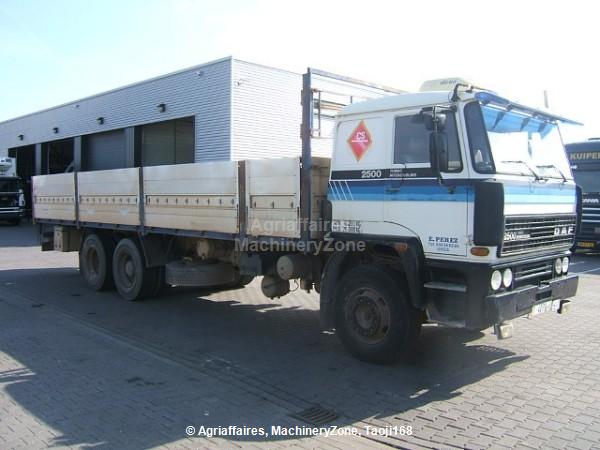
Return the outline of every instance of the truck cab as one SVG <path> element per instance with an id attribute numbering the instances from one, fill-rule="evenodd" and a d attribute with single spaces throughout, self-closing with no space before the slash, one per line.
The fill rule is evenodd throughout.
<path id="1" fill-rule="evenodd" d="M 430 321 L 472 329 L 483 329 L 493 325 L 501 337 L 510 335 L 513 329 L 511 319 L 547 311 L 566 312 L 577 287 L 577 277 L 569 274 L 569 260 L 576 227 L 576 188 L 558 129 L 558 122 L 572 122 L 565 118 L 513 102 L 489 91 L 439 80 L 424 85 L 427 90 L 346 106 L 338 117 L 328 197 L 332 204 L 332 236 L 338 239 L 363 239 L 374 242 L 387 242 L 399 252 L 412 251 L 415 270 L 405 274 L 403 282 L 410 289 L 413 306 L 425 309 Z"/>
<path id="2" fill-rule="evenodd" d="M 24 213 L 25 203 L 24 193 L 20 178 L 16 175 L 16 161 L 14 158 L 2 157 L 0 160 L 0 220 L 9 222 L 14 225 L 18 225 Z"/>
<path id="3" fill-rule="evenodd" d="M 575 180 L 582 192 L 581 204 L 575 249 L 587 252 L 600 252 L 600 139 L 590 139 L 589 141 L 567 144 L 566 148 Z"/>

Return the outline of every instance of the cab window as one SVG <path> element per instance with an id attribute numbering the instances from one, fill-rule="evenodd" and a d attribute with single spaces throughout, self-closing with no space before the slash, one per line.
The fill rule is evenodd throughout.
<path id="1" fill-rule="evenodd" d="M 394 152 L 394 164 L 430 164 L 429 145 L 430 131 L 426 128 L 421 114 L 406 116 L 400 116 L 395 118 Z M 447 113 L 446 127 L 443 131 L 447 134 L 449 165 L 449 172 L 458 172 L 462 170 L 462 163 L 458 138 L 456 122 L 454 113 Z"/>
<path id="2" fill-rule="evenodd" d="M 464 114 L 471 153 L 472 162 L 476 171 L 480 173 L 494 173 L 495 169 L 484 121 L 479 103 L 475 102 L 471 102 L 464 107 Z"/>

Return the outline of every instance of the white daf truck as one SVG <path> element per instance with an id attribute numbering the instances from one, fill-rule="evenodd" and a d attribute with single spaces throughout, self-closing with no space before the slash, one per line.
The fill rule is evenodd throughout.
<path id="1" fill-rule="evenodd" d="M 447 80 L 426 84 L 426 91 L 385 97 L 346 106 L 338 113 L 331 159 L 311 157 L 315 95 L 309 71 L 304 77 L 303 93 L 302 155 L 295 158 L 214 162 L 38 176 L 33 179 L 34 218 L 41 228 L 43 249 L 79 252 L 80 272 L 91 289 L 115 289 L 126 300 L 137 300 L 156 294 L 164 284 L 229 289 L 247 284 L 256 276 L 262 276 L 262 291 L 269 298 L 283 297 L 290 291 L 290 281 L 296 280 L 302 288 L 319 292 L 322 326 L 336 331 L 346 348 L 357 358 L 384 364 L 401 358 L 414 344 L 422 324 L 426 321 L 478 330 L 494 326 L 499 338 L 513 334 L 512 318 L 548 312 L 566 312 L 577 289 L 578 277 L 569 274 L 569 258 L 576 227 L 577 195 L 557 125 L 567 119 L 510 101 L 491 92 Z"/>

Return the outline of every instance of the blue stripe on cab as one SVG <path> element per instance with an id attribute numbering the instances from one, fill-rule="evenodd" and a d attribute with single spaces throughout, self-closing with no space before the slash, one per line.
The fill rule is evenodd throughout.
<path id="1" fill-rule="evenodd" d="M 328 195 L 329 200 L 337 200 L 378 201 L 439 201 L 462 202 L 468 201 L 468 191 L 473 188 L 465 186 L 456 186 L 450 189 L 446 186 L 430 185 L 415 186 L 407 185 L 401 187 L 396 184 L 392 185 L 386 181 L 382 181 L 376 184 L 371 182 L 367 183 L 363 182 L 354 182 L 349 180 L 347 188 L 341 194 L 338 187 L 330 181 Z M 392 187 L 399 190 L 390 191 L 385 188 Z"/>
<path id="2" fill-rule="evenodd" d="M 329 182 L 329 187 L 327 196 L 330 201 L 352 200 L 361 201 L 389 201 L 474 202 L 474 188 L 470 185 L 439 185 L 436 180 L 419 180 L 333 180 Z M 505 200 L 506 204 L 574 204 L 576 195 L 574 186 L 565 185 L 561 187 L 537 185 L 514 185 L 504 184 Z"/>

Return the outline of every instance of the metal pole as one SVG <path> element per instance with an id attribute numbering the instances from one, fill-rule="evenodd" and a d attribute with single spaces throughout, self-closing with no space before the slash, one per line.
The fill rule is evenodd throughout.
<path id="1" fill-rule="evenodd" d="M 548 91 L 546 90 L 543 91 L 544 103 L 544 105 L 548 110 L 549 106 Z"/>
<path id="2" fill-rule="evenodd" d="M 304 242 L 308 242 L 310 238 L 311 204 L 311 179 L 312 159 L 311 144 L 313 123 L 312 125 L 314 110 L 314 101 L 311 83 L 311 70 L 309 67 L 303 76 L 302 103 L 302 116 L 301 133 L 302 147 L 300 177 L 301 199 L 300 209 L 301 227 L 301 238 Z"/>

